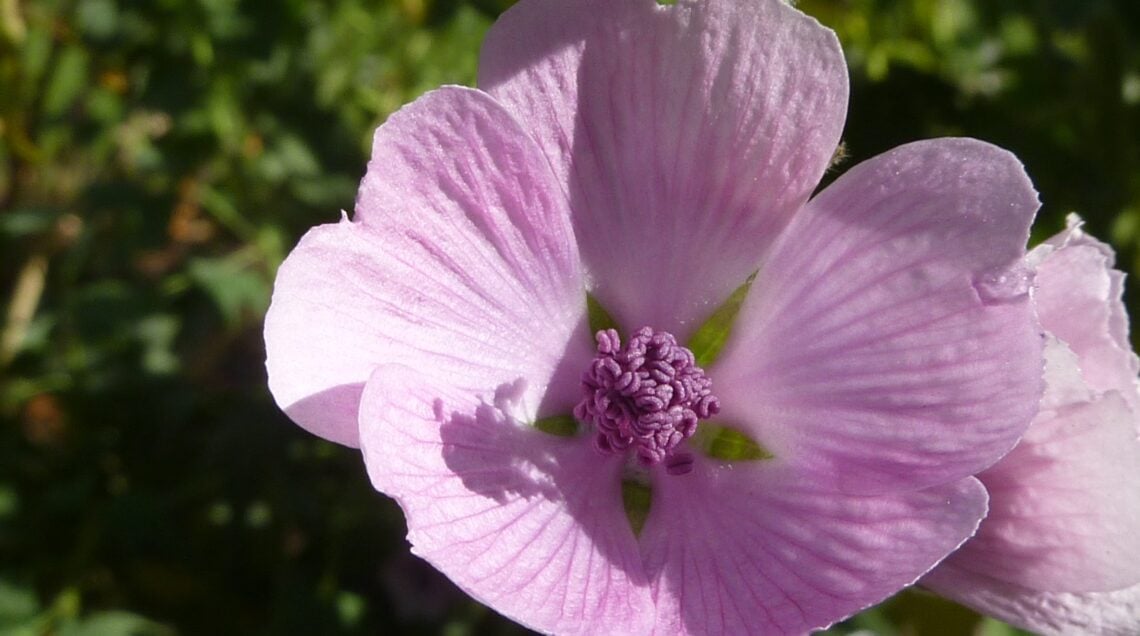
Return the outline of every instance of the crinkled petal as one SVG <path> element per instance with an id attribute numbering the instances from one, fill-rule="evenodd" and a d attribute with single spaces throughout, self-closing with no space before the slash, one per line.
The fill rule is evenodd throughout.
<path id="1" fill-rule="evenodd" d="M 481 55 L 479 84 L 528 124 L 562 182 L 567 184 L 576 231 L 595 293 L 628 330 L 648 324 L 683 338 L 754 271 L 763 253 L 817 185 L 837 146 L 845 115 L 848 91 L 846 67 L 835 34 L 779 0 L 681 0 L 668 8 L 650 0 L 524 0 L 506 12 L 490 30 Z"/>
<path id="2" fill-rule="evenodd" d="M 942 139 L 907 144 L 854 167 L 804 207 L 761 268 L 720 363 L 712 369 L 724 419 L 737 421 L 777 456 L 810 465 L 819 477 L 848 492 L 874 494 L 953 481 L 987 468 L 1014 445 L 1036 412 L 1042 389 L 1042 342 L 1029 301 L 1030 272 L 1020 263 L 1038 199 L 1019 161 L 1005 150 L 971 139 Z"/>
<path id="3" fill-rule="evenodd" d="M 433 386 L 432 380 L 409 369 L 383 366 L 368 382 L 361 405 L 361 436 L 365 460 L 376 489 L 395 497 L 405 512 L 412 551 L 430 562 L 475 598 L 527 626 L 544 632 L 636 634 L 648 632 L 652 616 L 651 603 L 635 539 L 623 511 L 619 483 L 622 464 L 620 457 L 602 458 L 585 437 L 567 439 L 550 436 L 509 418 L 504 408 L 515 399 L 509 386 L 480 403 L 469 395 Z"/>
<path id="4" fill-rule="evenodd" d="M 1043 328 L 1066 343 L 1078 355 L 1083 380 L 1095 391 L 1117 390 L 1127 399 L 1134 410 L 1140 413 L 1140 391 L 1137 384 L 1140 361 L 1132 350 L 1128 335 L 1128 320 L 1122 300 L 1124 274 L 1113 267 L 1115 256 L 1110 247 L 1083 232 L 1080 219 L 1072 214 L 1067 230 L 1030 252 L 1029 260 L 1036 268 L 1034 299 Z"/>
<path id="5" fill-rule="evenodd" d="M 948 563 L 937 568 L 921 581 L 922 585 L 985 614 L 1045 636 L 1066 636 L 1085 635 L 1108 636 L 1134 636 L 1140 632 L 1140 585 L 1110 592 L 1077 594 L 1056 592 L 1041 592 L 996 579 L 960 570 Z"/>
<path id="6" fill-rule="evenodd" d="M 284 410 L 307 430 L 340 443 L 357 445 L 357 406 L 363 385 L 377 365 L 398 362 L 461 388 L 488 389 L 521 376 L 527 378 L 530 409 L 541 409 L 540 398 L 568 401 L 550 407 L 568 412 L 573 397 L 545 390 L 571 352 L 581 355 L 572 373 L 577 374 L 591 354 L 584 328 L 584 284 L 564 198 L 536 145 L 513 118 L 486 95 L 471 89 L 443 88 L 425 96 L 393 115 L 376 133 L 372 159 L 358 197 L 357 220 L 319 226 L 305 236 L 279 269 L 265 330 L 270 390 Z"/>
<path id="7" fill-rule="evenodd" d="M 785 466 L 718 466 L 701 459 L 690 475 L 661 479 L 653 493 L 653 504 L 641 536 L 647 569 L 655 582 L 659 634 L 799 634 L 825 627 L 891 595 L 917 579 L 973 533 L 986 510 L 986 493 L 974 478 L 917 492 L 879 496 L 850 496 L 818 488 L 813 479 Z"/>
<path id="8" fill-rule="evenodd" d="M 1096 395 L 1081 376 L 1080 362 L 1076 354 L 1063 342 L 1050 334 L 1046 334 L 1044 350 L 1045 369 L 1044 376 L 1046 388 L 1040 404 L 1039 411 L 1054 411 L 1065 406 L 1092 401 Z"/>
<path id="9" fill-rule="evenodd" d="M 1140 499 L 1136 495 L 1140 457 L 1140 442 L 1136 438 L 1131 410 L 1119 393 L 1112 392 L 1090 402 L 1071 405 L 1040 414 L 1015 449 L 993 467 L 979 475 L 991 496 L 990 512 L 977 535 L 947 561 L 960 570 L 988 576 L 1035 590 L 1062 592 L 1105 592 L 1140 583 Z"/>
<path id="10" fill-rule="evenodd" d="M 1046 390 L 1041 411 L 1014 451 L 979 476 L 991 494 L 991 511 L 975 537 L 926 577 L 922 583 L 939 593 L 1018 626 L 1047 634 L 1104 634 L 1122 636 L 1140 633 L 1140 503 L 1134 496 L 1140 461 L 1140 442 L 1136 434 L 1136 359 L 1128 345 L 1126 317 L 1120 298 L 1121 273 L 1111 270 L 1112 250 L 1081 232 L 1079 219 L 1071 215 L 1068 229 L 1032 251 L 1026 260 L 1037 272 L 1033 296 L 1043 325 L 1050 332 L 1046 350 Z"/>

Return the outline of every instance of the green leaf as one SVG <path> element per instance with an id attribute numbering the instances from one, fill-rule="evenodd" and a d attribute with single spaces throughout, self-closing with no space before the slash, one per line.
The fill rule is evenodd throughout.
<path id="1" fill-rule="evenodd" d="M 1031 632 L 1025 631 L 990 617 L 983 617 L 975 632 L 979 636 L 1030 636 Z"/>
<path id="2" fill-rule="evenodd" d="M 174 353 L 174 345 L 181 326 L 181 317 L 177 315 L 156 313 L 145 317 L 135 323 L 134 328 L 137 339 L 142 345 L 142 366 L 145 371 L 153 375 L 167 375 L 177 370 L 181 359 Z"/>
<path id="3" fill-rule="evenodd" d="M 573 416 L 565 415 L 561 415 L 537 419 L 534 423 L 535 428 L 552 435 L 563 437 L 572 437 L 576 435 L 578 431 L 578 425 L 577 421 Z"/>
<path id="4" fill-rule="evenodd" d="M 134 613 L 118 610 L 112 610 L 94 613 L 78 621 L 65 623 L 57 633 L 61 636 L 172 636 L 175 632 L 171 628 Z"/>
<path id="5" fill-rule="evenodd" d="M 263 315 L 268 306 L 270 297 L 270 284 L 261 273 L 235 257 L 221 257 L 217 258 L 198 258 L 190 260 L 188 264 L 188 274 L 211 298 L 226 322 L 232 326 L 239 324 L 244 317 Z"/>
<path id="6" fill-rule="evenodd" d="M 0 628 L 6 630 L 22 624 L 35 617 L 40 608 L 39 603 L 34 592 L 29 586 L 19 585 L 0 579 Z"/>
<path id="7" fill-rule="evenodd" d="M 367 609 L 367 601 L 361 595 L 343 590 L 337 594 L 335 601 L 337 613 L 341 625 L 348 628 L 358 627 L 365 614 Z"/>
<path id="8" fill-rule="evenodd" d="M 22 238 L 37 234 L 45 233 L 50 230 L 60 217 L 60 211 L 50 208 L 31 207 L 12 209 L 0 215 L 0 237 L 7 238 Z"/>
<path id="9" fill-rule="evenodd" d="M 624 509 L 629 520 L 635 536 L 639 536 L 649 513 L 652 497 L 652 491 L 649 486 L 635 480 L 625 479 L 622 483 L 622 497 Z"/>
<path id="10" fill-rule="evenodd" d="M 589 325 L 592 335 L 602 330 L 609 329 L 616 329 L 621 335 L 621 331 L 612 315 L 603 307 L 596 297 L 587 292 L 586 296 L 588 313 Z"/>
<path id="11" fill-rule="evenodd" d="M 118 13 L 116 4 L 111 0 L 86 0 L 77 6 L 76 13 L 76 24 L 84 33 L 95 39 L 106 39 L 114 36 L 118 21 Z"/>
<path id="12" fill-rule="evenodd" d="M 50 80 L 44 93 L 43 110 L 50 116 L 58 116 L 73 103 L 85 86 L 87 80 L 88 66 L 88 59 L 84 50 L 79 45 L 72 45 L 63 49 L 59 56 Z"/>
<path id="13" fill-rule="evenodd" d="M 702 422 L 698 427 L 696 433 L 690 438 L 690 442 L 693 446 L 712 458 L 730 461 L 750 461 L 772 459 L 774 455 L 740 430 L 726 426 L 712 423 Z"/>
<path id="14" fill-rule="evenodd" d="M 0 520 L 5 520 L 16 515 L 20 508 L 20 500 L 18 491 L 7 483 L 0 483 Z M 0 616 L 3 616 L 4 598 L 4 582 L 0 579 Z"/>
<path id="15" fill-rule="evenodd" d="M 694 354 L 697 365 L 703 367 L 710 365 L 718 358 L 730 334 L 740 308 L 757 274 L 753 272 L 729 297 L 721 306 L 717 308 L 703 324 L 696 331 L 689 342 L 688 347 Z"/>

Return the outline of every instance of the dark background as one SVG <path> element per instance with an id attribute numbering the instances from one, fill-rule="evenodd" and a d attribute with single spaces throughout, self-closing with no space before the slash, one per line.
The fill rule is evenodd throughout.
<path id="1" fill-rule="evenodd" d="M 372 491 L 357 453 L 310 437 L 278 412 L 265 388 L 261 324 L 277 265 L 304 230 L 351 209 L 373 128 L 401 104 L 442 83 L 472 84 L 483 32 L 510 0 L 373 0 L 246 2 L 235 0 L 0 0 L 0 403 L 0 634 L 504 634 L 524 632 L 468 599 L 406 551 L 402 516 L 395 504 Z M 1085 0 L 803 0 L 798 6 L 838 31 L 851 66 L 852 92 L 844 168 L 903 142 L 941 135 L 971 135 L 1005 146 L 1023 159 L 1045 202 L 1034 240 L 1059 230 L 1068 211 L 1082 213 L 1092 232 L 1117 246 L 1122 269 L 1136 269 L 1140 228 L 1140 2 Z M 841 635 L 865 627 L 882 634 L 1011 634 L 1010 628 L 918 593 L 908 593 L 833 630 Z"/>

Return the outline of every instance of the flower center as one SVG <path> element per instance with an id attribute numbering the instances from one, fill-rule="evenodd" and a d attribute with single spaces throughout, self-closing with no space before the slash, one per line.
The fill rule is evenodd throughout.
<path id="1" fill-rule="evenodd" d="M 720 409 L 719 401 L 711 392 L 711 380 L 695 362 L 693 352 L 678 344 L 672 334 L 643 326 L 622 348 L 620 337 L 614 328 L 596 332 L 597 354 L 582 377 L 583 397 L 573 412 L 579 420 L 593 424 L 595 428 L 595 447 L 604 454 L 621 453 L 634 448 L 638 460 L 646 467 L 665 461 L 668 472 L 678 474 L 687 473 L 693 463 L 690 455 L 673 452 L 681 442 L 695 433 L 698 421 L 717 414 Z"/>

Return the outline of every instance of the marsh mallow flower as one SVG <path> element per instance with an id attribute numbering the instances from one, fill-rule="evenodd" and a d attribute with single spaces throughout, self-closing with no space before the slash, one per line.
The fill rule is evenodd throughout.
<path id="1" fill-rule="evenodd" d="M 1140 499 L 1136 497 L 1140 481 L 1140 389 L 1137 382 L 1138 361 L 1128 340 L 1127 317 L 1121 298 L 1124 274 L 1113 269 L 1112 249 L 1084 233 L 1077 218 L 1071 216 L 1068 229 L 1031 251 L 1026 261 L 1035 272 L 1034 299 L 1043 328 L 1049 333 L 1046 349 L 1046 388 L 1041 410 L 1016 448 L 997 464 L 979 475 L 990 493 L 990 512 L 975 536 L 922 581 L 931 589 L 1016 625 L 1049 635 L 1074 633 L 1131 636 L 1140 633 Z"/>
<path id="2" fill-rule="evenodd" d="M 779 0 L 680 0 L 668 7 L 651 0 L 522 0 L 492 26 L 481 54 L 479 88 L 443 87 L 404 107 L 378 129 L 352 218 L 311 229 L 281 267 L 266 323 L 269 381 L 276 400 L 299 425 L 330 440 L 361 447 L 373 484 L 403 506 L 412 548 L 478 600 L 540 631 L 610 633 L 802 633 L 848 616 L 913 582 L 973 533 L 986 508 L 986 492 L 973 476 L 1013 447 L 1035 413 L 1041 390 L 1042 344 L 1029 302 L 1029 277 L 1021 263 L 1037 197 L 1020 164 L 1010 153 L 973 139 L 941 139 L 904 145 L 855 167 L 809 200 L 838 146 L 848 91 L 844 60 L 834 34 Z"/>

